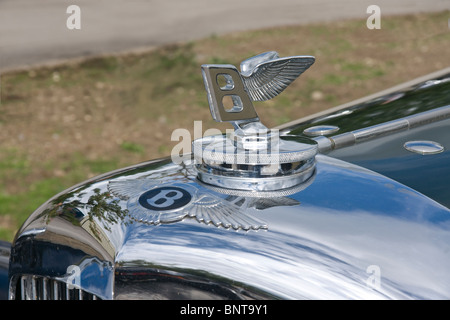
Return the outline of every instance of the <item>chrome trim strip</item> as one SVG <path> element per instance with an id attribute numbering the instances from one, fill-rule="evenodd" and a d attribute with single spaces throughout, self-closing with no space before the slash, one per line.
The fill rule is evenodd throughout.
<path id="1" fill-rule="evenodd" d="M 408 130 L 432 123 L 450 118 L 450 105 L 448 105 L 443 107 L 391 121 L 373 126 L 333 136 L 329 138 L 319 137 L 321 138 L 313 138 L 318 142 L 319 152 L 324 152 L 342 148 L 395 133 Z"/>

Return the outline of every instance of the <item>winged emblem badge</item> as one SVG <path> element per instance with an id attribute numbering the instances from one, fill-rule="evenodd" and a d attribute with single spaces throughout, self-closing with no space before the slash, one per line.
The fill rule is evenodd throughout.
<path id="1" fill-rule="evenodd" d="M 212 193 L 208 190 L 202 190 L 194 184 L 190 183 L 167 183 L 149 177 L 141 179 L 132 179 L 114 180 L 109 182 L 108 188 L 111 193 L 123 200 L 127 200 L 127 207 L 130 217 L 135 221 L 151 225 L 156 225 L 180 221 L 186 218 L 194 219 L 198 222 L 228 229 L 243 230 L 247 231 L 252 230 L 267 229 L 267 224 L 251 215 L 246 212 L 247 207 L 239 206 L 233 197 L 221 197 Z"/>
<path id="2" fill-rule="evenodd" d="M 273 98 L 279 94 L 315 62 L 314 56 L 297 56 L 280 58 L 277 52 L 270 51 L 248 59 L 242 62 L 240 66 L 242 79 L 248 94 L 253 101 L 265 101 Z"/>
<path id="3" fill-rule="evenodd" d="M 263 101 L 271 99 L 283 92 L 286 88 L 315 62 L 314 56 L 293 56 L 280 58 L 277 52 L 271 51 L 244 60 L 240 65 L 241 72 L 240 73 L 234 65 L 222 65 L 208 64 L 202 66 L 202 72 L 211 111 L 214 119 L 219 122 L 228 121 L 232 123 L 235 128 L 241 127 L 240 122 L 259 122 L 259 119 L 251 101 Z M 223 102 L 226 96 L 230 96 L 233 102 L 233 107 L 227 109 Z M 222 86 L 218 85 L 218 78 L 223 78 L 226 83 Z"/>

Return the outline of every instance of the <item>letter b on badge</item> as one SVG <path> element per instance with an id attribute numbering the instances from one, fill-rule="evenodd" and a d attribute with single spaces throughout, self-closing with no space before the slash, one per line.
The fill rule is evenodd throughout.
<path id="1" fill-rule="evenodd" d="M 182 207 L 186 205 L 190 202 L 192 198 L 191 194 L 187 191 L 181 188 L 180 187 L 169 187 L 162 187 L 153 189 L 146 192 L 142 194 L 139 198 L 139 204 L 144 207 L 150 210 L 157 211 L 175 210 Z"/>
<path id="2" fill-rule="evenodd" d="M 170 206 L 174 204 L 175 200 L 179 199 L 183 197 L 183 193 L 177 190 L 172 190 L 168 189 L 170 190 L 161 190 L 158 194 L 151 198 L 146 200 L 149 205 L 154 206 L 160 208 L 165 208 Z"/>

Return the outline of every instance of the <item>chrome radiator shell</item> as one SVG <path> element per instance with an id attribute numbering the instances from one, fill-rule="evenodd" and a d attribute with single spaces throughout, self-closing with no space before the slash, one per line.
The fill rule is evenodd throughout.
<path id="1" fill-rule="evenodd" d="M 10 263 L 10 277 L 25 274 L 48 277 L 79 285 L 81 289 L 102 299 L 127 298 L 222 298 L 243 299 L 252 298 L 313 299 L 356 298 L 448 298 L 450 294 L 450 276 L 446 275 L 450 264 L 449 209 L 405 186 L 383 176 L 358 166 L 318 154 L 315 174 L 303 190 L 266 197 L 255 197 L 221 194 L 198 182 L 187 165 L 175 165 L 168 159 L 149 162 L 94 179 L 60 194 L 37 210 L 22 227 L 13 245 Z M 176 185 L 189 191 L 218 197 L 249 218 L 263 223 L 263 228 L 241 228 L 225 224 L 222 218 L 202 220 L 178 208 L 179 218 L 166 223 L 142 221 L 134 217 L 132 198 L 122 200 L 108 188 L 113 181 L 155 181 L 159 185 Z M 372 266 L 381 272 L 381 285 L 377 287 L 370 285 Z M 77 269 L 76 277 L 68 271 L 71 266 Z"/>

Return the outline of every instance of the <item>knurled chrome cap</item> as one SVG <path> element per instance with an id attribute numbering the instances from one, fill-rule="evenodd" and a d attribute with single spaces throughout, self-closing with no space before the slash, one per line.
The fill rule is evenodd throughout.
<path id="1" fill-rule="evenodd" d="M 215 136 L 210 136 L 195 140 L 193 143 L 193 151 L 195 159 L 207 163 L 247 165 L 263 165 L 292 163 L 310 160 L 314 158 L 318 151 L 317 143 L 311 139 L 307 139 L 295 136 L 281 136 L 277 139 L 273 139 L 266 144 L 267 148 L 253 149 L 246 149 L 236 145 L 235 141 L 224 135 L 217 135 Z"/>

